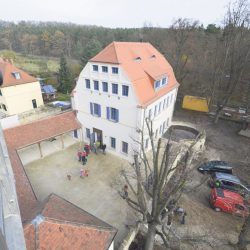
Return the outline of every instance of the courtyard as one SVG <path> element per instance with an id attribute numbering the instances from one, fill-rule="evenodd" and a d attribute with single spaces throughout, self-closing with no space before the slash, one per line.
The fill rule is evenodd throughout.
<path id="1" fill-rule="evenodd" d="M 114 179 L 118 176 L 121 169 L 130 167 L 127 162 L 117 157 L 110 154 L 104 155 L 100 153 L 97 155 L 91 153 L 88 159 L 87 165 L 83 167 L 78 161 L 77 154 L 80 144 L 70 140 L 65 137 L 65 149 L 61 149 L 60 139 L 52 142 L 44 142 L 43 152 L 46 156 L 39 160 L 39 152 L 36 147 L 36 158 L 31 148 L 22 149 L 19 153 L 20 157 L 23 161 L 25 170 L 37 197 L 41 201 L 45 199 L 50 193 L 54 193 L 62 197 L 108 223 L 118 229 L 118 232 L 115 239 L 115 249 L 117 249 L 127 232 L 127 225 L 132 224 L 135 220 L 134 214 L 128 207 L 125 201 L 121 199 L 116 190 L 111 185 Z M 234 249 L 234 244 L 236 244 L 243 220 L 230 214 L 216 212 L 210 207 L 208 202 L 210 190 L 202 175 L 197 171 L 195 167 L 187 184 L 187 188 L 182 197 L 179 205 L 183 207 L 187 212 L 187 220 L 185 226 L 176 221 L 175 230 L 180 237 L 193 239 L 195 241 L 186 243 L 182 246 L 182 249 L 212 249 L 216 248 L 229 250 Z M 205 129 L 207 137 L 206 144 L 206 149 L 194 164 L 196 166 L 205 161 L 212 160 L 225 160 L 232 163 L 236 174 L 244 180 L 250 183 L 250 167 L 248 163 L 249 159 L 249 139 L 242 137 L 237 134 L 240 128 L 239 124 L 221 120 L 216 126 L 208 116 L 192 112 L 176 111 L 174 121 L 178 122 L 181 121 L 196 125 L 200 129 Z M 89 170 L 89 176 L 82 179 L 79 176 L 81 167 Z M 70 181 L 66 178 L 69 173 L 72 177 Z M 52 154 L 48 147 L 55 148 Z M 191 193 L 192 188 L 196 188 Z"/>
<path id="2" fill-rule="evenodd" d="M 77 153 L 79 147 L 83 147 L 81 143 L 76 143 L 62 150 L 58 151 L 37 160 L 31 162 L 27 159 L 31 148 L 24 149 L 19 153 L 21 159 L 24 159 L 24 167 L 36 195 L 39 201 L 43 201 L 50 193 L 54 193 L 73 203 L 86 211 L 103 220 L 119 230 L 115 238 L 115 247 L 117 247 L 126 234 L 126 223 L 131 223 L 132 215 L 124 200 L 118 195 L 117 191 L 111 187 L 113 180 L 118 176 L 121 169 L 129 167 L 127 162 L 119 158 L 109 154 L 103 155 L 100 151 L 97 155 L 93 153 L 89 155 L 87 164 L 83 166 L 78 160 Z M 89 169 L 89 177 L 80 178 L 80 169 Z M 68 174 L 71 175 L 71 180 L 66 179 Z M 33 159 L 32 154 L 30 159 Z"/>

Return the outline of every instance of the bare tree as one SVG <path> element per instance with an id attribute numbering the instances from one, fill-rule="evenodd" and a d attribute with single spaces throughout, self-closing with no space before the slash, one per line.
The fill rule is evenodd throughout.
<path id="1" fill-rule="evenodd" d="M 189 59 L 191 55 L 192 51 L 190 44 L 190 39 L 192 36 L 193 31 L 197 28 L 198 28 L 198 21 L 194 21 L 187 19 L 183 19 L 179 18 L 178 20 L 174 21 L 170 28 L 170 32 L 172 32 L 174 44 L 174 49 L 171 54 L 173 63 L 173 67 L 177 78 L 179 82 L 182 82 L 186 77 L 188 73 L 187 66 Z"/>
<path id="2" fill-rule="evenodd" d="M 140 141 L 139 141 L 141 152 L 137 152 L 134 157 L 134 162 L 132 165 L 133 173 L 123 171 L 122 174 L 126 182 L 125 188 L 129 187 L 129 194 L 122 192 L 121 196 L 126 199 L 128 205 L 141 215 L 140 223 L 147 225 L 148 228 L 146 238 L 145 249 L 149 250 L 153 249 L 154 241 L 156 234 L 160 236 L 167 247 L 171 246 L 170 239 L 178 237 L 175 234 L 166 224 L 170 224 L 173 212 L 177 203 L 181 196 L 188 174 L 190 173 L 192 161 L 197 152 L 196 148 L 198 139 L 204 136 L 204 134 L 199 134 L 192 144 L 188 145 L 184 143 L 176 145 L 171 141 L 171 134 L 168 140 L 160 138 L 155 145 L 152 121 L 146 120 L 146 125 L 152 150 L 152 155 L 149 156 L 144 147 L 144 132 L 140 130 Z"/>
<path id="3" fill-rule="evenodd" d="M 215 54 L 213 79 L 212 83 L 211 94 L 213 101 L 217 104 L 215 119 L 215 123 L 217 123 L 221 115 L 223 109 L 228 103 L 235 91 L 236 87 L 240 84 L 250 56 L 250 45 L 249 26 L 250 22 L 249 17 L 249 5 L 247 0 L 239 0 L 229 5 L 224 21 L 224 30 L 221 39 L 217 44 Z"/>

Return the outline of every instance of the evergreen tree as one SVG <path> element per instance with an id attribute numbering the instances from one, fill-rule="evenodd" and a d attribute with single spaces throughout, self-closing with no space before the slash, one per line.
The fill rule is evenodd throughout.
<path id="1" fill-rule="evenodd" d="M 62 92 L 63 93 L 69 93 L 71 91 L 73 83 L 73 80 L 72 75 L 69 68 L 67 64 L 66 58 L 63 55 L 60 59 L 60 66 L 58 74 L 58 83 L 59 81 L 58 91 Z"/>
<path id="2" fill-rule="evenodd" d="M 102 47 L 101 43 L 96 39 L 94 38 L 90 40 L 86 45 L 83 50 L 83 54 L 81 58 L 81 62 L 84 67 L 85 65 L 88 61 L 90 59 L 94 56 L 99 52 L 101 51 Z"/>

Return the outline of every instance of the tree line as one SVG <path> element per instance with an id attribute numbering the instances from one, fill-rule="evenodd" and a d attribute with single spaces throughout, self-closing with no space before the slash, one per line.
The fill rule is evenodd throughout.
<path id="1" fill-rule="evenodd" d="M 94 26 L 87 26 L 68 23 L 46 22 L 30 22 L 22 21 L 17 23 L 0 21 L 0 50 L 5 49 L 11 50 L 25 54 L 59 57 L 63 55 L 69 58 L 76 59 L 84 66 L 88 60 L 107 45 L 113 41 L 122 41 L 149 42 L 159 50 L 167 59 L 173 67 L 178 81 L 181 84 L 179 92 L 180 96 L 186 94 L 197 95 L 213 99 L 213 103 L 220 106 L 230 101 L 238 105 L 244 100 L 246 103 L 247 97 L 241 94 L 250 92 L 250 88 L 247 82 L 250 76 L 246 69 L 249 65 L 249 46 L 250 42 L 249 23 L 249 8 L 247 0 L 239 0 L 233 4 L 229 5 L 220 27 L 210 23 L 206 28 L 197 21 L 186 19 L 177 19 L 167 28 L 153 27 L 149 24 L 145 24 L 143 28 L 116 28 L 116 29 Z"/>

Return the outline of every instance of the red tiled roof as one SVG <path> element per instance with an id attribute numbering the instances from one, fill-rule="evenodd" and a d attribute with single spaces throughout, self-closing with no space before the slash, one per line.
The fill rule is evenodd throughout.
<path id="1" fill-rule="evenodd" d="M 175 77 L 173 70 L 171 66 L 162 54 L 157 50 L 149 43 L 120 42 L 113 42 L 105 48 L 103 50 L 90 60 L 90 62 L 99 62 L 106 63 L 119 64 L 124 70 L 132 83 L 139 102 L 141 106 L 146 106 L 153 102 L 173 89 L 179 86 Z M 161 78 L 166 75 L 168 78 L 168 84 L 164 87 L 157 91 L 155 91 L 154 86 L 154 81 Z"/>
<path id="2" fill-rule="evenodd" d="M 70 131 L 80 128 L 80 125 L 76 119 L 74 112 L 66 112 L 61 114 L 53 116 L 27 124 L 4 130 L 4 134 L 8 150 L 9 155 L 13 170 L 16 182 L 16 187 L 19 204 L 22 220 L 23 221 L 29 220 L 33 216 L 34 212 L 39 204 L 36 197 L 34 193 L 31 185 L 25 172 L 16 150 L 35 143 Z"/>
<path id="3" fill-rule="evenodd" d="M 3 78 L 3 83 L 1 87 L 5 87 L 22 84 L 34 82 L 37 82 L 37 79 L 31 76 L 27 73 L 20 69 L 14 66 L 12 63 L 1 60 L 0 61 L 0 71 L 2 72 Z M 20 79 L 16 79 L 14 75 L 13 74 L 14 72 L 18 72 L 20 75 Z"/>
<path id="4" fill-rule="evenodd" d="M 36 242 L 35 227 L 34 225 L 30 223 L 30 224 L 25 225 L 24 230 L 24 234 L 26 245 L 26 249 L 35 250 L 36 248 Z"/>
<path id="5" fill-rule="evenodd" d="M 36 218 L 24 226 L 24 230 L 26 242 L 27 250 L 40 249 L 54 249 L 95 250 L 104 250 L 109 248 L 117 231 L 111 226 L 81 209 L 52 193 L 47 199 L 41 212 Z"/>

